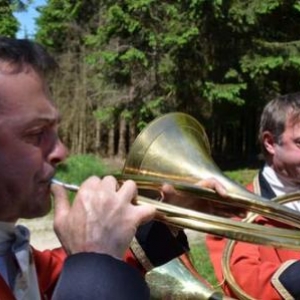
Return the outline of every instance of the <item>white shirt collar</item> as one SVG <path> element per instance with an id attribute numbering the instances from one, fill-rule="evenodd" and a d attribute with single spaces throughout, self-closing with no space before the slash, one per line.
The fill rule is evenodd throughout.
<path id="1" fill-rule="evenodd" d="M 300 185 L 295 184 L 295 183 L 290 181 L 286 178 L 281 177 L 275 172 L 273 168 L 266 164 L 263 169 L 262 173 L 263 175 L 270 185 L 276 196 L 280 196 L 284 195 L 288 193 L 298 192 L 300 188 Z"/>
<path id="2" fill-rule="evenodd" d="M 262 174 L 269 184 L 276 196 L 280 196 L 291 193 L 298 192 L 299 192 L 300 188 L 300 185 L 294 183 L 285 178 L 282 177 L 275 172 L 273 168 L 266 164 L 262 170 Z M 300 211 L 300 201 L 296 201 L 285 204 L 285 206 L 286 206 L 297 211 Z"/>

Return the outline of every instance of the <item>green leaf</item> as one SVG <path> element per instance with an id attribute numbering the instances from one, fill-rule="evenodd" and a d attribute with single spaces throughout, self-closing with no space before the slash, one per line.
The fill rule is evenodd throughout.
<path id="1" fill-rule="evenodd" d="M 204 95 L 209 101 L 214 102 L 214 101 L 219 102 L 223 100 L 239 105 L 243 105 L 245 102 L 244 100 L 240 98 L 240 94 L 242 90 L 245 90 L 247 86 L 245 83 L 237 84 L 221 84 L 210 82 L 206 82 L 205 84 Z"/>

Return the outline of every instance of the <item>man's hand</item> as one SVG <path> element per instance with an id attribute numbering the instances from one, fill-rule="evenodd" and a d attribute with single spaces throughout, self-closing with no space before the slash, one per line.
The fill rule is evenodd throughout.
<path id="1" fill-rule="evenodd" d="M 224 198 L 223 203 L 218 203 L 214 201 L 205 199 L 197 195 L 193 195 L 179 191 L 176 191 L 172 185 L 166 184 L 162 185 L 163 198 L 163 202 L 171 204 L 180 207 L 187 208 L 192 210 L 216 215 L 226 217 L 245 217 L 245 210 L 226 205 L 227 190 L 225 188 L 219 181 L 213 178 L 203 180 L 199 181 L 194 185 L 196 186 L 213 190 L 220 196 L 220 199 Z"/>
<path id="2" fill-rule="evenodd" d="M 130 203 L 137 195 L 137 189 L 135 183 L 130 180 L 126 181 L 118 190 L 118 184 L 115 178 L 111 176 L 104 177 L 102 180 L 97 177 L 91 177 L 82 184 L 71 206 L 65 190 L 63 187 L 53 184 L 51 189 L 54 197 L 54 229 L 59 239 L 63 246 L 69 254 L 81 252 L 95 252 L 108 254 L 118 258 L 122 258 L 136 232 L 138 226 L 143 223 L 151 220 L 155 214 L 155 209 L 150 205 L 143 205 L 137 206 Z"/>

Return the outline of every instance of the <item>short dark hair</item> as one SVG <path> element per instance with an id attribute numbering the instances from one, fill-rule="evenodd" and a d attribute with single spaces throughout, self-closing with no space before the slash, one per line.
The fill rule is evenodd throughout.
<path id="1" fill-rule="evenodd" d="M 272 134 L 274 138 L 276 143 L 280 143 L 282 134 L 285 130 L 286 123 L 287 121 L 295 123 L 300 121 L 300 92 L 296 92 L 298 93 L 293 93 L 279 96 L 269 102 L 265 107 L 262 113 L 260 121 L 259 132 L 259 136 L 258 136 L 261 146 L 263 154 L 266 156 L 267 152 L 263 144 L 263 133 L 268 131 Z"/>
<path id="2" fill-rule="evenodd" d="M 17 39 L 8 37 L 0 36 L 0 62 L 6 62 L 17 68 L 16 71 L 23 69 L 24 66 L 28 65 L 32 67 L 36 71 L 44 76 L 48 74 L 57 69 L 57 64 L 54 58 L 39 44 L 30 40 L 26 39 Z"/>

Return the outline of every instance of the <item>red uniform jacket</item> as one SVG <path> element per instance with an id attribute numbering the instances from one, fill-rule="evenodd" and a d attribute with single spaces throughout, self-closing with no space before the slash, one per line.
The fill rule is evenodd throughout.
<path id="1" fill-rule="evenodd" d="M 150 222 L 139 227 L 135 238 L 131 246 L 131 249 L 128 249 L 124 257 L 124 261 L 140 270 L 143 274 L 152 268 L 163 264 L 189 250 L 186 235 L 180 230 L 175 236 L 164 223 L 156 222 Z M 62 269 L 66 254 L 62 248 L 58 248 L 53 250 L 40 251 L 33 249 L 33 256 L 37 272 L 41 296 L 43 300 L 51 299 L 55 286 Z M 0 300 L 16 300 L 10 288 L 0 275 Z"/>
<path id="2" fill-rule="evenodd" d="M 289 250 L 241 242 L 236 242 L 230 261 L 230 268 L 235 279 L 238 284 L 247 294 L 256 299 L 262 300 L 283 299 L 299 299 L 300 281 L 300 251 Z M 208 235 L 206 239 L 206 243 L 218 282 L 222 283 L 222 287 L 226 295 L 237 298 L 226 282 L 223 282 L 223 276 L 221 262 L 224 247 L 226 243 L 226 239 Z M 259 183 L 261 190 L 269 189 L 265 185 L 262 178 L 257 177 L 258 182 L 254 182 L 255 184 Z M 277 225 L 261 217 L 257 222 L 261 224 Z M 264 197 L 272 198 L 274 195 L 264 193 Z M 246 187 L 253 192 L 253 184 Z"/>
<path id="3" fill-rule="evenodd" d="M 42 299 L 46 300 L 51 298 L 53 292 L 64 262 L 66 255 L 62 248 L 58 248 L 53 250 L 40 251 L 33 249 L 33 255 L 37 272 L 39 283 L 40 290 Z M 0 300 L 16 300 L 10 288 L 2 278 L 0 275 Z M 143 270 L 141 266 L 135 258 L 131 251 L 128 250 L 124 259 L 128 263 L 137 267 L 141 270 Z"/>

